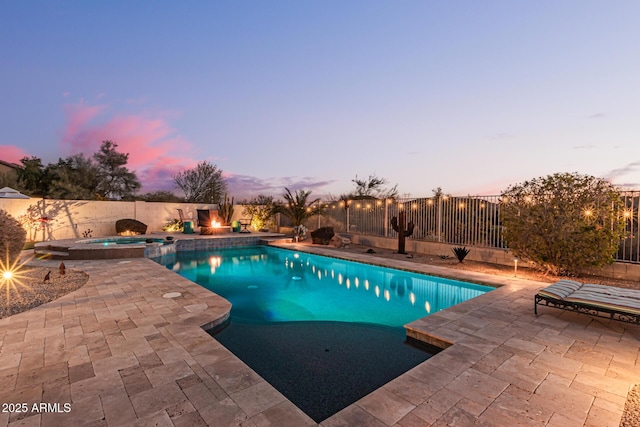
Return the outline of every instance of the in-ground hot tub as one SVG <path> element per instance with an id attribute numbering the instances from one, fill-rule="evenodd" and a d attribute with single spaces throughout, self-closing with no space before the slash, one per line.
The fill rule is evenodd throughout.
<path id="1" fill-rule="evenodd" d="M 136 258 L 161 256 L 172 251 L 174 241 L 172 235 L 165 238 L 140 235 L 133 237 L 123 237 L 119 236 L 106 238 L 75 240 L 68 240 L 41 242 L 35 245 L 35 256 L 57 259 L 82 260 Z"/>

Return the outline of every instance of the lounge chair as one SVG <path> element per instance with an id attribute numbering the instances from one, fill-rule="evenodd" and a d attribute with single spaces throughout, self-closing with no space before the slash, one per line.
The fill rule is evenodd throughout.
<path id="1" fill-rule="evenodd" d="M 534 311 L 537 316 L 537 305 L 541 305 L 568 310 L 630 323 L 640 324 L 640 290 L 634 290 L 594 284 L 583 284 L 577 281 L 561 280 L 539 291 L 534 298 Z"/>
<path id="2" fill-rule="evenodd" d="M 183 223 L 187 220 L 184 214 L 182 209 L 178 208 L 177 210 L 178 212 L 180 221 Z"/>

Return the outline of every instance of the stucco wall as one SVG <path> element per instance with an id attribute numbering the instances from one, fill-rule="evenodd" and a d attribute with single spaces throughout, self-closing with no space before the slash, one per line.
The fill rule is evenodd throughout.
<path id="1" fill-rule="evenodd" d="M 216 209 L 217 205 L 181 203 L 147 202 L 99 201 L 55 200 L 30 198 L 32 199 L 0 199 L 0 208 L 5 210 L 16 219 L 27 214 L 30 208 L 37 210 L 38 216 L 48 218 L 46 225 L 35 232 L 36 236 L 27 236 L 37 241 L 82 238 L 84 233 L 91 229 L 91 237 L 99 237 L 115 235 L 115 222 L 120 219 L 129 218 L 139 220 L 148 226 L 148 233 L 161 231 L 161 227 L 172 220 L 179 217 L 177 209 L 182 208 L 186 218 L 197 219 L 197 209 Z M 233 220 L 242 218 L 243 207 L 237 204 L 234 208 Z"/>

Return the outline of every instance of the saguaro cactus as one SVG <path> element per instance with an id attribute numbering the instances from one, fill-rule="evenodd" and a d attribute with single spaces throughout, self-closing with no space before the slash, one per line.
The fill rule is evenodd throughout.
<path id="1" fill-rule="evenodd" d="M 413 222 L 406 223 L 406 215 L 404 211 L 400 211 L 397 218 L 394 216 L 391 220 L 391 224 L 394 231 L 398 232 L 398 254 L 406 254 L 405 247 L 405 238 L 410 236 L 413 232 L 414 226 Z"/>

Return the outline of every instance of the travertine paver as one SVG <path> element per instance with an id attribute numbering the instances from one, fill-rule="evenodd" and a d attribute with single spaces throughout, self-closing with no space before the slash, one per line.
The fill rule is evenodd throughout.
<path id="1" fill-rule="evenodd" d="M 201 328 L 225 320 L 230 307 L 226 301 L 147 259 L 69 262 L 68 268 L 87 270 L 91 278 L 84 287 L 56 301 L 0 321 L 0 403 L 27 403 L 27 412 L 0 413 L 0 425 L 185 426 L 309 426 L 315 423 Z M 618 425 L 627 393 L 632 385 L 640 382 L 640 327 L 542 307 L 536 317 L 532 308 L 533 295 L 544 283 L 451 270 L 404 261 L 376 259 L 367 254 L 349 254 L 325 248 L 304 246 L 299 249 L 431 273 L 502 285 L 498 290 L 409 324 L 409 333 L 449 348 L 321 423 L 325 426 L 521 425 L 526 426 Z M 32 404 L 59 403 L 61 407 L 35 411 Z M 166 292 L 182 292 L 182 297 L 171 299 L 161 297 Z M 64 403 L 70 404 L 70 412 L 64 411 Z"/>
<path id="2" fill-rule="evenodd" d="M 112 261 L 69 261 L 66 267 L 82 269 L 90 275 L 89 282 L 82 288 L 53 302 L 20 314 L 0 320 L 0 403 L 26 403 L 25 411 L 0 414 L 0 425 L 24 425 L 51 426 L 70 425 L 139 426 L 152 425 L 228 425 L 274 423 L 282 416 L 292 425 L 309 425 L 314 423 L 280 394 L 212 338 L 202 329 L 224 321 L 228 316 L 230 304 L 221 298 L 147 259 L 132 259 Z M 178 291 L 183 295 L 177 298 L 162 298 L 165 293 Z M 50 404 L 48 408 L 35 410 L 42 403 Z M 33 261 L 53 266 L 55 262 Z"/>
<path id="3" fill-rule="evenodd" d="M 386 396 L 390 391 L 416 407 L 397 422 L 398 426 L 433 425 L 618 425 L 626 396 L 632 385 L 640 382 L 640 326 L 540 307 L 538 317 L 533 314 L 533 297 L 536 291 L 547 284 L 514 278 L 494 277 L 472 272 L 448 271 L 441 267 L 414 265 L 407 261 L 375 259 L 376 263 L 387 266 L 405 268 L 483 283 L 491 282 L 502 286 L 496 290 L 408 325 L 410 335 L 450 347 L 407 373 L 361 400 L 370 401 L 377 395 Z M 323 425 L 337 425 L 353 417 L 353 411 L 348 408 L 328 419 Z M 370 255 L 342 253 L 338 256 L 367 262 L 373 259 Z M 337 251 L 313 247 L 313 252 L 335 256 Z M 397 387 L 404 382 L 415 392 Z"/>

